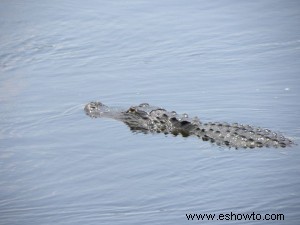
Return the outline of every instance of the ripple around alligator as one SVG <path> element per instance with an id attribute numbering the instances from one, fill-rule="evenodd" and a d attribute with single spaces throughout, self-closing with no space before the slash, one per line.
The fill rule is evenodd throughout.
<path id="1" fill-rule="evenodd" d="M 180 133 L 183 137 L 196 136 L 200 138 L 204 141 L 209 141 L 220 146 L 226 146 L 236 148 L 274 147 L 274 148 L 291 146 L 295 143 L 288 138 L 284 137 L 282 134 L 274 132 L 268 129 L 235 123 L 231 124 L 223 122 L 210 122 L 204 123 L 198 119 L 198 117 L 189 118 L 187 114 L 178 115 L 175 111 L 170 112 L 162 108 L 152 106 L 147 103 L 143 103 L 137 106 L 133 106 L 126 110 L 115 108 L 111 108 L 100 102 L 92 102 L 87 104 L 84 109 L 87 115 L 93 118 L 103 117 L 115 119 L 121 121 L 127 125 L 132 132 L 153 133 L 157 133 L 172 134 L 176 136 Z"/>

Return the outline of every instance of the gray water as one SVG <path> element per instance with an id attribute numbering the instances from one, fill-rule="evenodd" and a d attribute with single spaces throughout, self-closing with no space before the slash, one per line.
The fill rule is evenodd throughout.
<path id="1" fill-rule="evenodd" d="M 300 131 L 299 127 L 300 121 L 300 5 L 299 1 L 282 0 L 244 1 L 185 1 L 181 0 L 151 1 L 15 1 L 9 0 L 0 2 L 0 211 L 0 224 L 117 224 L 298 224 L 300 220 Z M 124 108 L 144 102 L 193 116 L 197 116 L 203 121 L 216 121 L 237 122 L 264 127 L 281 132 L 299 144 L 290 148 L 276 149 L 228 149 L 191 137 L 187 138 L 161 135 L 133 134 L 122 122 L 106 119 L 91 119 L 84 114 L 83 106 L 94 99 L 109 105 Z M 246 213 L 267 214 L 284 214 L 284 221 L 188 221 L 186 213 L 232 213 L 239 214 Z"/>

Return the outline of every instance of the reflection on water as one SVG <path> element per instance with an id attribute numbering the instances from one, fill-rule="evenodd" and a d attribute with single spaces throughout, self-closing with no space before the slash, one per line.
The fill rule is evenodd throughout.
<path id="1" fill-rule="evenodd" d="M 85 104 L 96 100 L 123 108 L 145 102 L 199 117 L 201 121 L 216 121 L 239 122 L 281 131 L 298 144 L 299 138 L 299 61 L 299 3 L 295 1 L 256 1 L 246 2 L 234 1 L 216 2 L 154 1 L 114 2 L 92 0 L 87 4 L 70 2 L 28 2 L 2 1 L 0 9 L 1 17 L 0 60 L 0 224 L 187 224 L 186 213 L 283 213 L 286 219 L 279 224 L 296 224 L 300 218 L 299 145 L 282 149 L 227 149 L 193 138 L 180 138 L 161 135 L 147 135 L 128 132 L 126 127 L 114 120 L 93 120 L 86 117 L 83 110 Z M 259 221 L 247 221 L 251 224 L 259 224 Z M 230 224 L 241 221 L 226 222 Z"/>
<path id="2" fill-rule="evenodd" d="M 26 81 L 23 80 L 21 76 L 12 76 L 14 77 L 9 77 L 6 79 L 2 79 L 0 85 L 0 102 L 5 103 L 3 102 L 11 101 L 15 98 L 19 96 L 26 87 Z"/>

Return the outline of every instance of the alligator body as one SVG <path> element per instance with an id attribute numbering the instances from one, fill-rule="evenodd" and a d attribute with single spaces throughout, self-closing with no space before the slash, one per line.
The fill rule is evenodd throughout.
<path id="1" fill-rule="evenodd" d="M 234 123 L 230 124 L 222 122 L 214 122 L 202 123 L 197 117 L 189 118 L 187 114 L 178 115 L 175 111 L 169 112 L 162 108 L 151 106 L 146 103 L 141 104 L 137 106 L 133 106 L 126 110 L 122 110 L 118 108 L 111 108 L 99 102 L 92 102 L 87 104 L 84 109 L 87 115 L 93 118 L 103 117 L 115 119 L 124 122 L 133 132 L 154 133 L 160 133 L 177 135 L 180 134 L 185 137 L 190 136 L 196 136 L 205 141 L 209 141 L 218 145 L 236 148 L 274 147 L 285 147 L 293 145 L 293 142 L 289 139 L 278 133 L 273 132 L 267 129 Z"/>

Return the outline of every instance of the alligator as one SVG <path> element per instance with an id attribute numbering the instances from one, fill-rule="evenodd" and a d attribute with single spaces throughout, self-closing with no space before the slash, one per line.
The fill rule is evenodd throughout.
<path id="1" fill-rule="evenodd" d="M 184 137 L 192 136 L 196 136 L 200 138 L 204 141 L 209 141 L 220 146 L 226 146 L 230 148 L 251 148 L 272 147 L 276 148 L 281 147 L 283 148 L 294 145 L 293 141 L 279 133 L 274 132 L 268 129 L 235 123 L 230 124 L 223 122 L 210 122 L 204 123 L 197 117 L 189 118 L 187 114 L 178 115 L 175 111 L 170 112 L 162 108 L 149 105 L 148 103 L 143 103 L 137 106 L 132 106 L 128 109 L 112 108 L 107 106 L 100 102 L 90 102 L 85 106 L 84 110 L 89 117 L 94 118 L 109 118 L 121 121 L 127 125 L 132 132 L 153 133 L 173 134 L 174 136 L 181 135 Z"/>

